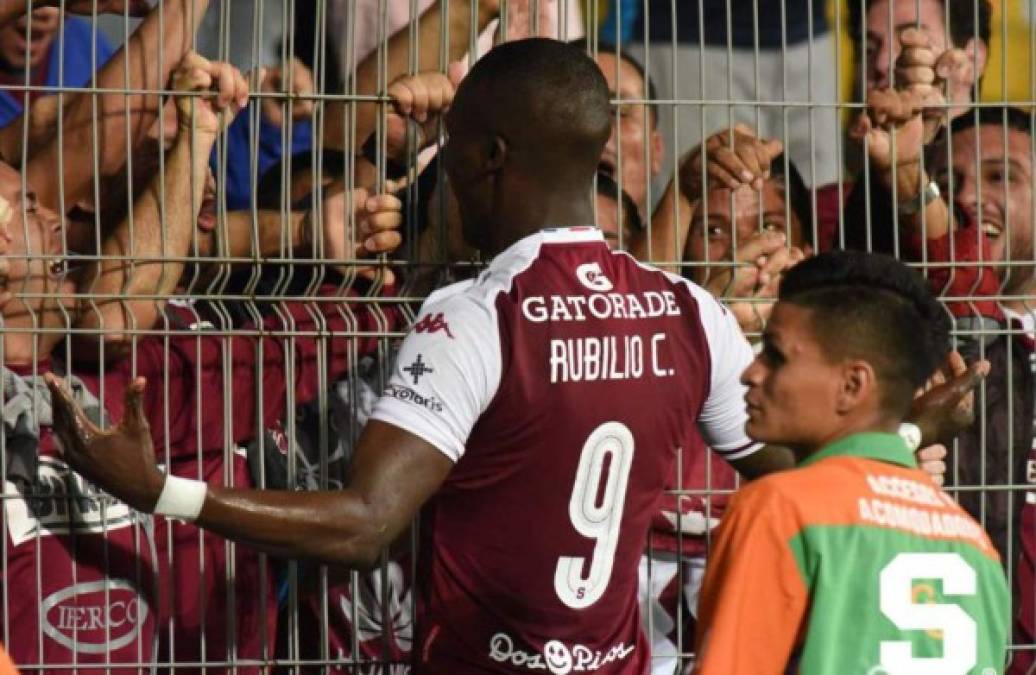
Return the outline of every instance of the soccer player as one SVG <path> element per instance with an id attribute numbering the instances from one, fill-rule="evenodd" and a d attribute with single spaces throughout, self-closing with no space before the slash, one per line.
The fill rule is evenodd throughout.
<path id="1" fill-rule="evenodd" d="M 356 446 L 349 486 L 337 492 L 286 492 L 227 489 L 164 475 L 156 467 L 146 419 L 132 401 L 121 425 L 103 432 L 81 415 L 52 376 L 50 380 L 67 460 L 87 476 L 139 510 L 195 520 L 199 526 L 278 555 L 356 566 L 371 566 L 421 509 L 415 671 L 461 673 L 595 670 L 601 673 L 644 673 L 650 661 L 637 610 L 637 567 L 650 521 L 679 446 L 697 422 L 707 443 L 749 477 L 790 465 L 790 453 L 755 443 L 746 436 L 740 372 L 751 362 L 751 350 L 730 314 L 705 290 L 610 251 L 596 227 L 542 228 L 593 222 L 592 181 L 612 127 L 607 84 L 595 63 L 578 49 L 550 40 L 532 39 L 503 44 L 482 58 L 460 85 L 448 115 L 444 162 L 460 209 L 465 238 L 495 260 L 478 278 L 442 289 L 429 298 L 402 346 L 393 376 Z"/>
<path id="2" fill-rule="evenodd" d="M 747 385 L 748 433 L 754 438 L 794 450 L 798 468 L 750 483 L 735 496 L 725 515 L 706 572 L 700 609 L 698 672 L 703 674 L 832 673 L 993 673 L 1004 667 L 1009 601 L 1001 561 L 983 529 L 921 470 L 895 430 L 910 408 L 914 394 L 949 351 L 949 321 L 920 276 L 890 258 L 859 253 L 825 254 L 799 264 L 788 273 L 764 336 L 763 349 L 740 379 Z"/>

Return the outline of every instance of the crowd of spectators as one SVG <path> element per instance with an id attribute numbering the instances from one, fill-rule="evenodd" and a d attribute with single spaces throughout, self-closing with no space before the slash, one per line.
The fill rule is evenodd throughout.
<path id="1" fill-rule="evenodd" d="M 973 107 L 990 45 L 990 0 L 853 0 L 844 16 L 855 44 L 858 105 L 843 126 L 836 110 L 833 26 L 824 1 L 616 1 L 600 36 L 576 2 L 475 0 L 336 2 L 327 16 L 298 14 L 327 28 L 298 57 L 247 72 L 191 49 L 210 0 L 0 0 L 0 364 L 3 376 L 3 587 L 0 591 L 0 639 L 17 665 L 51 672 L 140 671 L 155 663 L 184 672 L 260 672 L 270 661 L 305 662 L 315 672 L 407 672 L 412 632 L 412 536 L 385 553 L 379 570 L 361 574 L 269 558 L 186 523 L 138 514 L 69 470 L 50 431 L 51 407 L 43 372 L 60 372 L 98 423 L 120 418 L 140 376 L 149 382 L 143 405 L 161 462 L 170 474 L 231 486 L 312 489 L 343 485 L 351 450 L 393 365 L 399 336 L 428 292 L 478 273 L 483 259 L 463 240 L 456 206 L 436 153 L 453 93 L 473 58 L 502 40 L 541 35 L 572 42 L 594 55 L 616 102 L 612 134 L 598 167 L 596 221 L 611 246 L 690 279 L 723 301 L 749 336 L 763 330 L 785 271 L 816 252 L 845 248 L 880 251 L 919 264 L 953 316 L 965 362 L 986 358 L 993 368 L 977 403 L 977 421 L 950 450 L 946 479 L 966 508 L 986 525 L 1014 580 L 1015 644 L 1011 673 L 1027 673 L 1036 659 L 1036 504 L 1030 493 L 973 488 L 1036 482 L 1036 337 L 1032 111 L 1007 105 Z M 658 509 L 641 564 L 640 606 L 658 674 L 681 672 L 711 535 L 739 478 L 698 436 L 688 439 Z M 117 50 L 91 24 L 102 13 L 143 19 Z M 944 449 L 928 448 L 931 467 L 942 474 Z M 231 26 L 232 39 L 246 39 L 252 26 Z"/>

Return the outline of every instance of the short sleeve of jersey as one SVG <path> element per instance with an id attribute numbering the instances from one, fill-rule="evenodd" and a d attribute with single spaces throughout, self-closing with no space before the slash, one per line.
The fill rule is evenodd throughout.
<path id="1" fill-rule="evenodd" d="M 427 441 L 455 462 L 461 458 L 470 432 L 496 393 L 501 371 L 499 328 L 494 311 L 476 296 L 462 291 L 429 297 L 410 332 L 404 340 L 385 391 L 375 406 L 372 418 L 394 425 Z"/>
<path id="2" fill-rule="evenodd" d="M 706 333 L 710 350 L 711 372 L 709 392 L 699 417 L 699 423 L 703 437 L 710 447 L 726 460 L 734 460 L 749 456 L 761 448 L 762 444 L 752 441 L 746 434 L 747 413 L 744 400 L 745 388 L 740 382 L 741 375 L 754 358 L 752 348 L 738 326 L 735 317 L 710 295 L 699 289 L 698 297 L 700 314 Z"/>

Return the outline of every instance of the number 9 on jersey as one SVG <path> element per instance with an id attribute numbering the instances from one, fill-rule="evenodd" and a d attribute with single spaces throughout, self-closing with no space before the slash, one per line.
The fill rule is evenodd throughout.
<path id="1" fill-rule="evenodd" d="M 577 609 L 585 609 L 601 598 L 609 583 L 619 538 L 626 492 L 634 454 L 634 443 L 631 431 L 622 423 L 613 421 L 602 424 L 591 433 L 582 449 L 569 504 L 569 515 L 574 529 L 583 536 L 596 541 L 588 570 L 585 557 L 561 556 L 558 561 L 555 574 L 555 591 L 565 605 Z"/>

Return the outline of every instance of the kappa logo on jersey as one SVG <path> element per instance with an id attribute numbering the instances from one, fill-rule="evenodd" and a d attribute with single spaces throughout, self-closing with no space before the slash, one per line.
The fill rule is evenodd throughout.
<path id="1" fill-rule="evenodd" d="M 96 488 L 71 471 L 65 463 L 53 457 L 40 457 L 35 482 L 28 490 L 29 494 L 24 498 L 15 497 L 4 500 L 7 528 L 13 545 L 17 546 L 37 536 L 101 533 L 130 526 L 136 520 L 128 506 Z M 24 490 L 9 481 L 5 484 L 5 494 L 18 494 Z"/>
<path id="2" fill-rule="evenodd" d="M 576 269 L 576 275 L 578 279 L 584 286 L 590 290 L 600 292 L 607 292 L 612 290 L 614 286 L 610 280 L 604 274 L 600 266 L 597 262 L 580 264 Z"/>
<path id="3" fill-rule="evenodd" d="M 139 635 L 149 613 L 149 607 L 146 601 L 128 581 L 108 579 L 77 584 L 60 590 L 45 598 L 39 607 L 43 633 L 68 649 L 84 654 L 103 654 L 109 651 L 115 651 L 132 643 Z"/>
<path id="4" fill-rule="evenodd" d="M 490 639 L 489 658 L 495 662 L 520 666 L 530 670 L 546 670 L 555 675 L 567 675 L 572 672 L 595 672 L 610 663 L 625 659 L 635 650 L 635 646 L 622 643 L 617 644 L 605 651 L 591 649 L 581 644 L 575 644 L 570 647 L 558 640 L 551 640 L 545 643 L 542 654 L 528 652 L 516 647 L 514 640 L 508 634 L 499 632 Z"/>
<path id="5" fill-rule="evenodd" d="M 433 334 L 443 330 L 449 339 L 455 339 L 442 313 L 425 315 L 414 327 L 415 332 Z"/>

